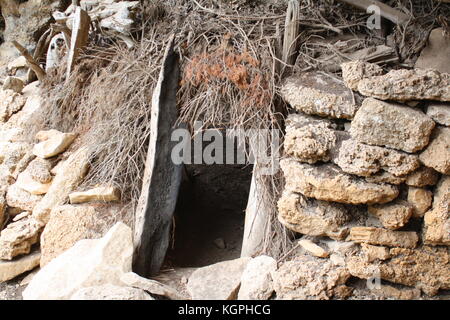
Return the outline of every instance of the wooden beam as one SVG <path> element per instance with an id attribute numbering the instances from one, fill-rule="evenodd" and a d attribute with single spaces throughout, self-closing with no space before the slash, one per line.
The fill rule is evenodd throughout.
<path id="1" fill-rule="evenodd" d="M 282 61 L 287 65 L 291 66 L 295 63 L 298 40 L 298 36 L 300 32 L 299 26 L 300 10 L 298 1 L 288 1 L 288 5 L 285 23 L 285 30 L 283 44 Z"/>
<path id="2" fill-rule="evenodd" d="M 51 37 L 51 33 L 52 33 L 51 29 L 48 29 L 40 38 L 36 46 L 36 48 L 33 55 L 34 60 L 38 63 L 44 54 L 46 50 L 45 46 L 47 42 L 47 38 Z M 31 68 L 28 70 L 27 77 L 27 82 L 30 83 L 34 80 L 35 80 L 35 73 Z"/>
<path id="3" fill-rule="evenodd" d="M 70 49 L 68 55 L 66 80 L 68 81 L 71 72 L 74 66 L 76 60 L 80 54 L 87 44 L 89 35 L 90 23 L 90 18 L 86 11 L 81 9 L 81 7 L 76 7 L 75 14 L 74 14 L 72 31 L 71 38 L 71 44 Z"/>
<path id="4" fill-rule="evenodd" d="M 158 82 L 153 94 L 151 110 L 150 137 L 141 194 L 135 214 L 133 271 L 144 277 L 149 277 L 157 274 L 162 266 L 169 244 L 171 227 L 182 176 L 182 165 L 174 164 L 171 157 L 172 149 L 177 144 L 170 139 L 176 123 L 178 114 L 176 100 L 179 83 L 180 68 L 178 55 L 174 50 L 174 35 L 172 35 L 167 46 Z"/>
<path id="5" fill-rule="evenodd" d="M 251 183 L 247 205 L 245 213 L 245 217 L 243 241 L 241 252 L 241 257 L 253 257 L 260 254 L 264 251 L 264 242 L 267 229 L 270 223 L 270 210 L 271 206 L 266 195 L 264 194 L 265 188 L 264 182 L 262 180 L 262 171 L 260 165 L 255 163 L 253 170 Z"/>
<path id="6" fill-rule="evenodd" d="M 373 5 L 380 7 L 380 15 L 384 18 L 389 20 L 397 24 L 403 24 L 411 18 L 409 16 L 379 1 L 373 0 L 338 0 L 338 1 L 346 3 L 362 10 L 367 11 L 368 8 Z"/>
<path id="7" fill-rule="evenodd" d="M 42 69 L 38 63 L 30 54 L 25 48 L 16 41 L 12 41 L 12 43 L 20 53 L 21 55 L 25 57 L 29 66 L 35 73 L 39 81 L 41 81 L 45 78 L 46 74 L 46 72 Z"/>

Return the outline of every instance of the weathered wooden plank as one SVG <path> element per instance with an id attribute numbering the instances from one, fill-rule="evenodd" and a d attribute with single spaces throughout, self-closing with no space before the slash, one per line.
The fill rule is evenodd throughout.
<path id="1" fill-rule="evenodd" d="M 76 7 L 73 22 L 72 32 L 71 39 L 71 44 L 70 49 L 68 54 L 67 69 L 67 73 L 66 78 L 69 79 L 70 74 L 73 68 L 75 61 L 79 55 L 82 49 L 87 45 L 88 41 L 90 25 L 90 18 L 87 12 L 81 9 L 81 7 Z"/>
<path id="2" fill-rule="evenodd" d="M 262 179 L 262 168 L 257 164 L 255 163 L 253 171 L 250 190 L 245 215 L 245 220 L 243 242 L 241 252 L 241 257 L 254 257 L 264 251 L 264 240 L 270 221 L 270 205 L 264 195 L 264 187 Z"/>
<path id="3" fill-rule="evenodd" d="M 133 271 L 142 276 L 147 277 L 157 274 L 163 262 L 169 243 L 171 226 L 182 175 L 182 166 L 174 164 L 171 159 L 171 152 L 175 142 L 171 142 L 171 134 L 174 129 L 177 117 L 176 96 L 179 80 L 179 65 L 178 56 L 174 51 L 174 36 L 172 35 L 167 46 L 157 86 L 153 94 L 151 116 L 151 132 L 141 195 L 135 215 Z"/>
<path id="4" fill-rule="evenodd" d="M 355 7 L 366 11 L 369 7 L 374 5 L 380 8 L 380 15 L 384 18 L 389 20 L 397 24 L 403 24 L 409 20 L 409 16 L 404 13 L 389 6 L 379 1 L 373 0 L 339 0 L 339 1 L 346 3 Z"/>
<path id="5" fill-rule="evenodd" d="M 288 65 L 291 66 L 295 63 L 296 58 L 295 53 L 297 51 L 298 37 L 300 31 L 299 27 L 300 27 L 299 21 L 300 15 L 300 6 L 298 1 L 292 1 L 292 0 L 288 2 L 288 6 L 285 23 L 285 30 L 283 44 L 282 60 Z"/>
<path id="6" fill-rule="evenodd" d="M 12 43 L 20 53 L 21 55 L 25 57 L 30 68 L 34 71 L 37 76 L 37 78 L 41 81 L 45 78 L 46 74 L 44 70 L 40 67 L 39 63 L 35 60 L 25 48 L 16 41 L 12 41 Z"/>

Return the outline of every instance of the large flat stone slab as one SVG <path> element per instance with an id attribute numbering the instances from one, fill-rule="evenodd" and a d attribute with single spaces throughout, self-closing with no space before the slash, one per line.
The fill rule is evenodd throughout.
<path id="1" fill-rule="evenodd" d="M 353 276 L 365 279 L 376 277 L 395 283 L 418 288 L 429 295 L 433 295 L 437 294 L 439 289 L 447 290 L 450 289 L 450 279 L 449 275 L 450 269 L 449 262 L 450 256 L 447 248 L 435 248 L 424 246 L 414 250 L 401 248 L 391 248 L 389 254 L 391 258 L 384 262 L 378 262 L 368 263 L 363 256 L 354 256 L 346 260 L 347 269 Z"/>
<path id="2" fill-rule="evenodd" d="M 418 240 L 418 236 L 415 232 L 403 231 L 393 231 L 380 228 L 370 227 L 354 227 L 350 229 L 350 234 L 347 240 L 352 241 L 359 243 L 365 243 L 375 245 L 379 245 L 392 247 L 415 248 L 419 239 Z"/>
<path id="3" fill-rule="evenodd" d="M 343 240 L 348 233 L 348 229 L 345 225 L 349 222 L 351 218 L 346 209 L 343 205 L 309 198 L 297 193 L 285 191 L 278 202 L 278 218 L 281 223 L 289 229 L 299 233 L 314 236 L 327 236 L 336 239 Z"/>
<path id="4" fill-rule="evenodd" d="M 0 233 L 0 259 L 11 260 L 17 256 L 29 253 L 32 245 L 38 242 L 42 227 L 33 217 L 27 217 L 11 223 Z"/>
<path id="5" fill-rule="evenodd" d="M 450 174 L 450 128 L 446 127 L 442 127 L 438 126 L 433 132 L 430 143 L 424 151 L 419 155 L 419 159 L 428 167 L 430 167 L 443 174 L 448 175 Z"/>
<path id="6" fill-rule="evenodd" d="M 280 91 L 284 99 L 295 109 L 310 115 L 317 115 L 323 117 L 345 119 L 352 119 L 359 106 L 354 101 L 353 93 L 340 82 L 329 76 L 319 73 L 312 73 L 301 74 L 301 76 L 288 78 Z"/>
<path id="7" fill-rule="evenodd" d="M 6 281 L 13 279 L 18 276 L 39 266 L 40 254 L 39 250 L 36 251 L 28 255 L 20 257 L 16 259 L 9 261 L 0 260 L 0 283 Z"/>
<path id="8" fill-rule="evenodd" d="M 132 241 L 132 230 L 124 224 L 119 222 L 111 228 L 103 238 L 97 239 L 82 240 L 78 242 L 71 248 L 53 260 L 41 269 L 33 278 L 28 286 L 23 293 L 24 300 L 63 300 L 68 299 L 80 289 L 107 284 L 122 286 L 123 284 L 120 279 L 123 274 L 131 271 L 132 257 L 133 250 Z"/>
<path id="9" fill-rule="evenodd" d="M 171 140 L 171 133 L 175 130 L 178 117 L 177 100 L 177 92 L 179 84 L 179 76 L 180 70 L 178 54 L 174 50 L 174 35 L 172 35 L 167 44 L 164 58 L 157 85 L 153 92 L 151 109 L 150 136 L 141 193 L 135 214 L 134 237 L 134 244 L 133 271 L 142 276 L 149 277 L 158 273 L 163 263 L 169 245 L 172 220 L 182 176 L 182 166 L 173 162 L 171 157 L 173 148 L 177 143 Z"/>
<path id="10" fill-rule="evenodd" d="M 401 70 L 393 70 L 384 75 L 372 77 L 361 80 L 358 84 L 358 90 L 362 95 L 383 100 L 407 101 L 424 100 L 450 101 L 450 74 L 446 73 L 442 73 L 436 70 L 428 69 L 424 70 L 420 69 L 408 70 L 403 69 Z"/>
<path id="11" fill-rule="evenodd" d="M 431 245 L 445 245 L 450 246 L 450 176 L 443 176 L 437 185 L 434 196 L 433 207 L 432 209 L 425 213 L 424 222 L 424 231 L 423 235 L 425 243 Z"/>
<path id="12" fill-rule="evenodd" d="M 426 114 L 430 117 L 437 123 L 444 126 L 450 127 L 450 104 L 441 104 L 433 103 L 435 104 L 430 104 L 427 108 Z"/>
<path id="13" fill-rule="evenodd" d="M 300 193 L 308 197 L 320 200 L 352 204 L 369 204 L 390 202 L 397 197 L 399 192 L 397 187 L 385 184 L 377 184 L 367 182 L 363 179 L 344 173 L 339 167 L 329 164 L 314 166 L 289 159 L 281 160 L 281 165 L 286 181 L 286 189 L 295 192 Z"/>
<path id="14" fill-rule="evenodd" d="M 234 260 L 226 261 L 214 264 L 206 267 L 200 268 L 191 275 L 188 281 L 187 288 L 193 300 L 235 300 L 237 297 L 239 286 L 241 282 L 241 277 L 246 267 L 251 260 L 248 256 Z"/>
<path id="15" fill-rule="evenodd" d="M 433 129 L 435 125 L 434 121 L 419 110 L 403 105 L 385 102 L 370 98 L 364 100 L 362 106 L 358 111 L 352 123 L 350 131 L 353 138 L 363 143 L 379 146 L 384 146 L 408 152 L 410 153 L 419 151 L 427 146 Z"/>
<path id="16" fill-rule="evenodd" d="M 450 73 L 450 65 L 449 61 L 450 53 L 450 39 L 444 35 L 444 28 L 436 28 L 430 33 L 427 44 L 421 53 L 419 57 L 416 62 L 415 67 L 422 69 L 434 69 L 439 71 L 443 73 Z M 447 0 L 443 2 L 450 2 Z"/>

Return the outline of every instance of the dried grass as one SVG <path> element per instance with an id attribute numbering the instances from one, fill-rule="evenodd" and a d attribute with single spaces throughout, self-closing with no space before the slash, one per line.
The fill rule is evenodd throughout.
<path id="1" fill-rule="evenodd" d="M 450 5 L 435 1 L 419 0 L 392 0 L 392 5 L 396 5 L 404 11 L 408 12 L 412 18 L 409 22 L 402 26 L 397 26 L 394 33 L 394 39 L 396 44 L 396 48 L 401 62 L 408 66 L 413 66 L 421 51 L 427 43 L 428 37 L 433 28 L 440 27 L 438 19 L 439 16 L 448 17 L 450 16 Z"/>
<path id="2" fill-rule="evenodd" d="M 137 44 L 135 48 L 129 49 L 118 44 L 104 48 L 99 47 L 89 48 L 66 83 L 62 77 L 64 70 L 59 70 L 43 87 L 45 99 L 42 127 L 53 128 L 63 131 L 73 131 L 80 134 L 81 140 L 77 143 L 91 147 L 91 169 L 80 188 L 88 188 L 100 184 L 114 185 L 120 189 L 124 202 L 131 201 L 133 209 L 139 197 L 146 156 L 147 143 L 150 132 L 150 109 L 152 92 L 158 77 L 163 42 L 156 41 L 156 29 L 155 34 L 149 35 Z"/>
<path id="3" fill-rule="evenodd" d="M 195 56 L 185 65 L 181 85 L 182 89 L 180 115 L 180 121 L 191 124 L 201 119 L 205 126 L 219 128 L 246 129 L 261 129 L 276 125 L 275 110 L 273 102 L 274 88 L 271 88 L 269 76 L 261 71 L 259 61 L 247 51 L 239 53 L 232 47 L 220 47 L 211 52 L 204 52 Z"/>
<path id="4" fill-rule="evenodd" d="M 216 128 L 267 129 L 279 126 L 279 118 L 283 110 L 276 102 L 277 86 L 279 79 L 275 65 L 276 61 L 275 48 L 276 19 L 271 19 L 269 24 L 259 17 L 251 17 L 243 8 L 240 12 L 240 18 L 233 18 L 233 13 L 225 10 L 216 11 L 205 8 L 205 1 L 197 1 L 194 5 L 197 14 L 188 15 L 181 28 L 181 34 L 188 34 L 187 38 L 180 39 L 180 51 L 183 63 L 182 67 L 183 71 L 179 97 L 180 113 L 180 122 L 185 122 L 192 126 L 195 121 L 202 121 L 205 128 L 211 127 Z M 275 12 L 269 15 L 283 12 L 274 7 Z M 282 19 L 281 15 L 279 21 L 281 25 Z M 265 15 L 269 14 L 264 10 Z"/>

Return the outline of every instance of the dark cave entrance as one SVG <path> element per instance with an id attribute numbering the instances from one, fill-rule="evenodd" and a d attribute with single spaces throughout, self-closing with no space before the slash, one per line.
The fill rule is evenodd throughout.
<path id="1" fill-rule="evenodd" d="M 174 222 L 173 239 L 166 258 L 165 268 L 178 267 L 202 267 L 218 262 L 233 259 L 240 257 L 244 231 L 245 209 L 247 204 L 252 174 L 252 165 L 185 165 L 185 177 L 182 183 L 176 209 Z"/>

